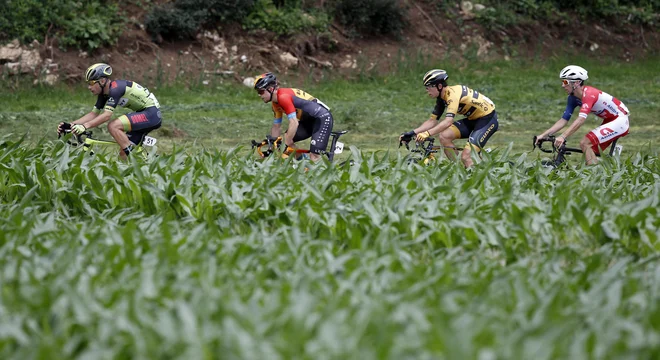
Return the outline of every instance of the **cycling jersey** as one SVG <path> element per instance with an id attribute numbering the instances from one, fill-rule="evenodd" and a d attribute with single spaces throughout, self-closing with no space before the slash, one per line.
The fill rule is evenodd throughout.
<path id="1" fill-rule="evenodd" d="M 453 117 L 457 114 L 465 115 L 468 120 L 475 120 L 485 116 L 494 111 L 495 106 L 489 98 L 478 92 L 462 85 L 455 85 L 444 88 L 444 95 L 437 97 L 436 105 L 431 116 L 433 120 L 438 119 L 446 109 L 447 111 L 446 117 Z"/>
<path id="2" fill-rule="evenodd" d="M 117 106 L 125 107 L 131 110 L 138 112 L 150 107 L 160 108 L 160 104 L 154 95 L 146 88 L 134 82 L 126 80 L 115 80 L 110 83 L 110 90 L 108 96 L 102 93 L 98 96 L 97 101 L 92 111 L 96 114 L 100 114 L 102 110 L 114 111 Z"/>
<path id="3" fill-rule="evenodd" d="M 601 118 L 606 122 L 612 121 L 621 115 L 629 115 L 629 110 L 621 101 L 606 93 L 593 87 L 585 86 L 584 89 L 582 99 L 570 94 L 567 100 L 567 106 L 562 117 L 565 120 L 570 120 L 575 108 L 579 106 L 580 110 L 579 116 L 585 118 L 590 112 Z"/>
<path id="4" fill-rule="evenodd" d="M 281 122 L 283 113 L 290 119 L 295 116 L 299 121 L 304 121 L 316 119 L 329 112 L 329 108 L 323 103 L 311 95 L 300 89 L 288 88 L 281 88 L 277 90 L 277 102 L 272 102 L 272 107 L 275 119 L 275 123 Z"/>
<path id="5" fill-rule="evenodd" d="M 585 135 L 591 143 L 592 150 L 597 154 L 606 148 L 615 140 L 629 134 L 629 110 L 622 102 L 610 95 L 594 87 L 585 86 L 583 90 L 582 100 L 574 95 L 569 95 L 567 101 L 567 106 L 562 117 L 565 120 L 569 121 L 576 107 L 580 107 L 579 117 L 586 118 L 590 112 L 603 120 L 601 126 L 592 130 Z"/>

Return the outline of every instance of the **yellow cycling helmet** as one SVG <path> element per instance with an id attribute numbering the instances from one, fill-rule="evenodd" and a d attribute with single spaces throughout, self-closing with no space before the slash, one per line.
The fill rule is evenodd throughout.
<path id="1" fill-rule="evenodd" d="M 112 69 L 110 65 L 103 63 L 97 63 L 92 65 L 86 70 L 85 75 L 85 81 L 91 81 L 98 80 L 104 77 L 109 77 L 112 73 Z"/>
<path id="2" fill-rule="evenodd" d="M 429 71 L 424 75 L 423 80 L 423 86 L 427 87 L 430 86 L 441 84 L 444 86 L 446 85 L 446 81 L 448 78 L 447 72 L 444 70 L 438 69 L 434 69 Z"/>

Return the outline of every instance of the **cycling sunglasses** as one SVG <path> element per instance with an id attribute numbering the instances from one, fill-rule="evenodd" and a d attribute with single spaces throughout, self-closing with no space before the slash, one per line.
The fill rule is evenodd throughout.
<path id="1" fill-rule="evenodd" d="M 563 85 L 567 85 L 573 82 L 574 82 L 574 80 L 570 80 L 562 79 L 562 83 Z"/>
<path id="2" fill-rule="evenodd" d="M 264 94 L 266 91 L 265 89 L 260 89 L 256 91 L 258 92 L 257 93 L 260 95 Z"/>
<path id="3" fill-rule="evenodd" d="M 87 82 L 88 84 L 88 85 L 92 86 L 100 81 L 98 80 L 91 80 Z"/>

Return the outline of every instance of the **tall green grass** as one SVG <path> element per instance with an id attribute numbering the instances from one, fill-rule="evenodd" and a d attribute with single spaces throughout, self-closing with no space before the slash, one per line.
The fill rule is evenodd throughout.
<path id="1" fill-rule="evenodd" d="M 355 166 L 314 165 L 271 159 L 260 163 L 236 149 L 226 150 L 177 148 L 148 160 L 117 161 L 113 156 L 86 156 L 55 140 L 34 144 L 6 137 L 0 143 L 0 355 L 4 359 L 136 358 L 395 359 L 510 359 L 657 358 L 660 326 L 658 254 L 660 230 L 660 166 L 655 156 L 639 155 L 625 159 L 606 159 L 595 167 L 573 166 L 552 172 L 527 155 L 498 150 L 469 172 L 459 164 L 445 162 L 431 167 L 408 165 L 399 153 L 350 150 Z"/>
<path id="2" fill-rule="evenodd" d="M 631 134 L 621 141 L 626 155 L 641 151 L 654 154 L 659 134 L 655 126 L 660 88 L 660 69 L 656 58 L 628 63 L 616 63 L 607 58 L 595 59 L 581 57 L 482 62 L 468 59 L 456 60 L 457 55 L 450 52 L 445 58 L 433 59 L 421 54 L 390 54 L 400 59 L 393 74 L 379 72 L 380 65 L 369 71 L 370 59 L 360 59 L 363 75 L 350 80 L 338 78 L 329 73 L 320 78 L 294 78 L 280 75 L 284 86 L 302 88 L 321 99 L 332 108 L 336 129 L 347 129 L 351 131 L 345 138 L 346 142 L 365 150 L 396 150 L 398 134 L 411 129 L 427 119 L 435 102 L 429 98 L 420 84 L 420 78 L 428 68 L 445 68 L 450 74 L 449 84 L 464 84 L 484 93 L 494 101 L 499 115 L 500 129 L 488 143 L 492 148 L 506 148 L 512 142 L 514 151 L 519 153 L 531 149 L 531 139 L 552 125 L 563 113 L 567 97 L 558 80 L 558 71 L 568 63 L 580 64 L 589 70 L 590 84 L 621 99 L 631 110 Z M 203 85 L 200 74 L 186 74 L 169 85 L 148 77 L 142 82 L 155 93 L 163 107 L 164 127 L 152 134 L 160 140 L 161 148 L 168 152 L 175 145 L 227 149 L 236 145 L 247 145 L 251 139 L 262 139 L 269 130 L 272 116 L 269 104 L 263 104 L 251 89 L 238 85 L 231 85 L 219 77 L 208 78 L 208 85 Z M 95 99 L 81 85 L 74 87 L 43 88 L 23 87 L 0 89 L 0 131 L 20 135 L 29 131 L 28 140 L 33 143 L 45 136 L 48 141 L 55 137 L 54 128 L 59 121 L 75 119 L 89 111 Z M 568 141 L 576 146 L 581 136 L 601 123 L 591 116 L 582 128 Z"/>

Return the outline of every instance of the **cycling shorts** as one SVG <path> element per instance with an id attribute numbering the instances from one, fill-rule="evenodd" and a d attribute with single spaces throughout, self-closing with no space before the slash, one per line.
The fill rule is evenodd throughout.
<path id="1" fill-rule="evenodd" d="M 616 118 L 609 121 L 604 121 L 600 126 L 586 134 L 586 136 L 591 142 L 593 151 L 597 154 L 602 150 L 606 149 L 613 141 L 627 135 L 629 132 L 629 116 L 622 113 Z"/>
<path id="2" fill-rule="evenodd" d="M 480 150 L 484 147 L 492 135 L 497 131 L 499 126 L 497 118 L 497 112 L 494 110 L 486 116 L 473 120 L 464 119 L 454 122 L 450 128 L 458 136 L 456 137 L 461 139 L 468 138 L 468 143 Z"/>
<path id="3" fill-rule="evenodd" d="M 122 123 L 130 142 L 137 145 L 141 143 L 146 135 L 151 131 L 161 127 L 162 119 L 162 115 L 160 109 L 154 106 L 152 106 L 140 111 L 126 114 L 119 117 L 119 119 Z"/>
<path id="4" fill-rule="evenodd" d="M 300 121 L 295 135 L 293 141 L 296 142 L 307 139 L 311 137 L 310 148 L 310 153 L 320 154 L 324 154 L 327 148 L 333 126 L 333 119 L 332 114 L 328 111 L 312 119 Z"/>

